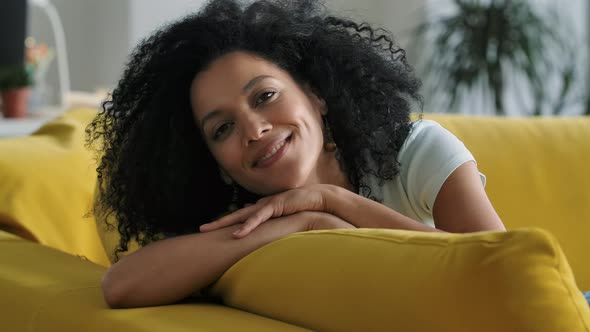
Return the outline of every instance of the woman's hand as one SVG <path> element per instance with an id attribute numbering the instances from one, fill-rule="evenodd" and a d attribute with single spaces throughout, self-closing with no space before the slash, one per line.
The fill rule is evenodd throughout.
<path id="1" fill-rule="evenodd" d="M 242 238 L 247 235 L 258 226 L 270 219 L 288 215 L 303 211 L 330 212 L 326 197 L 327 191 L 334 190 L 333 185 L 318 184 L 316 185 L 304 186 L 260 199 L 257 203 L 238 210 L 211 223 L 205 224 L 200 227 L 200 232 L 206 232 L 230 226 L 239 223 L 243 223 L 242 227 L 233 233 L 235 237 Z"/>

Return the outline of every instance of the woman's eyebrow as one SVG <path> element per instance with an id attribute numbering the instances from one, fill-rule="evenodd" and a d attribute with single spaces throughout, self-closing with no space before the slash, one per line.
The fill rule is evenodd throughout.
<path id="1" fill-rule="evenodd" d="M 257 83 L 263 80 L 268 78 L 272 78 L 272 76 L 266 75 L 259 75 L 250 80 L 243 88 L 243 92 L 245 93 L 252 89 Z"/>
<path id="2" fill-rule="evenodd" d="M 220 115 L 222 111 L 218 110 L 213 110 L 215 111 L 210 112 L 204 116 L 202 120 L 201 121 L 201 128 L 204 128 L 206 122 L 211 119 Z"/>

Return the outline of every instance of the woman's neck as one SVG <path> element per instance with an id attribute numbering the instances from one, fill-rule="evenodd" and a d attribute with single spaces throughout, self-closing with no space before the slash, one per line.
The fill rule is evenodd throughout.
<path id="1" fill-rule="evenodd" d="M 324 160 L 320 163 L 325 167 L 321 167 L 318 169 L 319 183 L 332 184 L 346 189 L 353 192 L 357 193 L 357 189 L 355 187 L 350 181 L 348 176 L 342 169 L 339 162 L 336 157 L 336 152 L 326 152 L 324 155 Z"/>

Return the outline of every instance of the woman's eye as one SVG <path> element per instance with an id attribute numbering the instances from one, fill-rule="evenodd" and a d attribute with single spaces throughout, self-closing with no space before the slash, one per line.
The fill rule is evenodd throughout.
<path id="1" fill-rule="evenodd" d="M 229 123 L 225 123 L 215 130 L 213 137 L 214 140 L 217 140 L 229 130 L 233 124 L 228 122 Z"/>
<path id="2" fill-rule="evenodd" d="M 272 98 L 276 93 L 277 92 L 272 91 L 268 91 L 260 94 L 258 96 L 255 103 L 255 106 L 258 106 L 263 103 Z"/>

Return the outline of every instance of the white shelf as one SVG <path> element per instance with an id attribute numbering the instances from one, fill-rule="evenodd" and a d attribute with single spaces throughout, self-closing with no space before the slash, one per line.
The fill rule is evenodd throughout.
<path id="1" fill-rule="evenodd" d="M 3 118 L 0 113 L 0 138 L 24 136 L 31 134 L 38 129 L 44 124 L 50 121 L 64 113 L 66 108 L 55 106 L 48 106 L 32 112 L 27 118 Z M 99 109 L 102 102 L 107 96 L 107 91 L 98 91 L 94 93 L 90 93 L 77 91 L 72 91 L 66 94 L 68 109 L 79 107 L 89 107 Z"/>
<path id="2" fill-rule="evenodd" d="M 4 118 L 0 116 L 0 138 L 24 136 L 31 134 L 47 122 L 59 116 L 64 112 L 62 108 L 56 107 L 46 107 L 25 118 Z"/>

